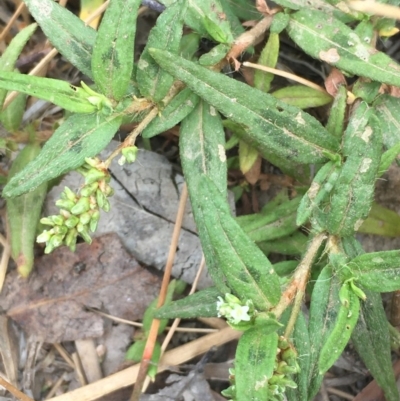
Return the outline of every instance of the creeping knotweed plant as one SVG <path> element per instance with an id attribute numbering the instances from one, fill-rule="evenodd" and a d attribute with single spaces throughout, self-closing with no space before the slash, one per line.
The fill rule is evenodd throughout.
<path id="1" fill-rule="evenodd" d="M 74 252 L 78 235 L 82 237 L 87 243 L 91 243 L 90 232 L 95 232 L 100 216 L 100 209 L 108 212 L 110 209 L 110 204 L 107 198 L 113 195 L 113 189 L 109 186 L 110 175 L 105 167 L 103 162 L 96 158 L 94 159 L 86 158 L 86 163 L 81 167 L 77 171 L 85 177 L 85 183 L 77 195 L 66 186 L 56 204 L 60 209 L 60 214 L 43 218 L 39 221 L 43 224 L 51 226 L 51 229 L 43 231 L 37 238 L 37 242 L 46 243 L 45 253 L 50 253 L 56 248 L 62 245 L 66 245 Z"/>

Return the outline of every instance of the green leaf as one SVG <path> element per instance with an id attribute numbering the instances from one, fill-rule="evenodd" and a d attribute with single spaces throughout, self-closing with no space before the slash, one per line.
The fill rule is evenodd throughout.
<path id="1" fill-rule="evenodd" d="M 200 317 L 218 317 L 217 302 L 217 296 L 225 296 L 215 287 L 209 287 L 186 297 L 180 300 L 174 301 L 169 304 L 162 307 L 155 311 L 154 317 L 158 319 L 170 319 L 181 318 L 188 319 Z"/>
<path id="2" fill-rule="evenodd" d="M 297 197 L 281 204 L 268 213 L 263 212 L 251 215 L 251 220 L 249 216 L 241 216 L 236 219 L 239 224 L 249 237 L 251 239 L 256 242 L 268 241 L 287 236 L 297 230 L 296 217 L 297 209 L 301 200 L 301 197 Z"/>
<path id="3" fill-rule="evenodd" d="M 258 20 L 261 18 L 261 14 L 259 13 L 254 5 L 254 2 L 247 0 L 222 0 L 221 3 L 225 9 L 224 2 L 230 7 L 232 11 L 236 16 L 242 20 Z"/>
<path id="4" fill-rule="evenodd" d="M 157 311 L 158 296 L 150 304 L 147 308 L 143 316 L 143 321 L 142 319 L 143 326 L 143 330 L 146 334 L 148 336 L 151 328 L 152 322 L 155 318 L 155 314 Z M 168 307 L 172 301 L 175 292 L 176 284 L 176 280 L 172 280 L 168 286 L 167 291 L 164 302 L 164 307 Z M 158 334 L 162 333 L 165 329 L 168 323 L 168 318 L 163 318 L 160 322 L 158 330 Z"/>
<path id="5" fill-rule="evenodd" d="M 64 81 L 49 78 L 45 78 L 21 74 L 14 72 L 0 72 L 0 87 L 7 90 L 14 90 L 49 101 L 69 111 L 77 113 L 92 113 L 97 111 L 97 107 L 89 102 L 87 93 L 81 88 L 76 87 Z"/>
<path id="6" fill-rule="evenodd" d="M 344 123 L 346 111 L 347 103 L 347 89 L 345 85 L 340 85 L 332 105 L 330 109 L 328 121 L 326 127 L 327 131 L 332 135 L 337 138 L 341 139 L 343 134 L 344 128 Z"/>
<path id="7" fill-rule="evenodd" d="M 180 56 L 186 59 L 191 60 L 193 59 L 199 48 L 200 39 L 200 35 L 194 32 L 190 33 L 182 36 L 179 53 Z"/>
<path id="8" fill-rule="evenodd" d="M 398 112 L 400 105 L 400 99 L 385 94 L 378 97 L 378 99 L 374 102 L 373 106 L 379 119 L 381 126 L 382 126 L 383 142 L 385 148 L 388 149 L 392 148 L 400 142 L 400 115 Z M 396 159 L 398 165 L 400 165 L 400 159 Z"/>
<path id="9" fill-rule="evenodd" d="M 280 238 L 275 240 L 261 242 L 257 244 L 262 251 L 267 255 L 272 252 L 281 254 L 286 255 L 297 255 L 301 254 L 306 250 L 306 246 L 308 242 L 308 237 L 301 232 L 297 230 L 295 233 L 289 236 Z"/>
<path id="10" fill-rule="evenodd" d="M 264 335 L 262 326 L 247 330 L 239 340 L 235 358 L 235 374 L 236 400 L 252 400 L 256 401 L 268 400 L 268 380 L 272 377 L 278 344 L 278 335 L 275 333 Z"/>
<path id="11" fill-rule="evenodd" d="M 358 297 L 351 289 L 349 282 L 342 285 L 339 293 L 339 297 L 341 302 L 335 323 L 320 352 L 318 364 L 320 374 L 323 375 L 334 363 L 341 355 L 350 338 L 358 319 L 360 307 L 360 301 Z"/>
<path id="12" fill-rule="evenodd" d="M 245 30 L 240 20 L 240 19 L 244 19 L 243 15 L 237 15 L 235 11 L 235 5 L 238 1 L 233 2 L 229 0 L 219 0 L 224 13 L 226 15 L 225 19 L 229 22 L 233 37 L 236 37 L 242 34 Z M 254 19 L 259 19 L 259 15 L 253 18 Z M 252 5 L 248 5 L 248 8 L 251 8 Z M 221 13 L 220 17 L 224 17 Z"/>
<path id="13" fill-rule="evenodd" d="M 208 53 L 202 55 L 199 59 L 199 64 L 203 66 L 212 66 L 218 63 L 225 58 L 230 49 L 230 46 L 224 43 L 220 43 L 209 51 Z"/>
<path id="14" fill-rule="evenodd" d="M 244 127 L 244 134 L 243 139 L 258 150 L 264 157 L 279 167 L 284 169 L 289 165 L 294 167 L 302 164 L 317 163 L 326 160 L 326 150 L 335 152 L 338 148 L 337 140 L 330 136 L 317 120 L 299 109 L 284 103 L 271 96 L 242 83 L 215 72 L 209 70 L 167 52 L 151 48 L 150 53 L 163 68 L 178 79 L 182 81 L 201 97 L 215 107 L 227 117 Z"/>
<path id="15" fill-rule="evenodd" d="M 272 93 L 273 96 L 277 98 L 290 105 L 298 107 L 302 109 L 314 107 L 318 107 L 326 105 L 332 102 L 332 97 L 328 93 L 324 92 L 302 85 L 293 85 L 278 90 Z"/>
<path id="16" fill-rule="evenodd" d="M 170 89 L 174 81 L 173 77 L 159 66 L 150 55 L 149 50 L 151 48 L 165 49 L 176 55 L 179 53 L 180 41 L 182 36 L 183 22 L 183 16 L 185 13 L 187 2 L 183 2 L 179 0 L 165 10 L 157 20 L 156 26 L 151 31 L 146 46 L 139 59 L 136 77 L 141 94 L 156 103 L 160 102 L 166 95 Z"/>
<path id="17" fill-rule="evenodd" d="M 300 226 L 307 222 L 312 215 L 319 209 L 321 204 L 329 198 L 329 195 L 335 184 L 339 176 L 340 171 L 340 167 L 337 163 L 330 161 L 321 167 L 315 176 L 309 188 L 301 200 L 301 201 L 297 210 L 296 224 Z"/>
<path id="18" fill-rule="evenodd" d="M 82 72 L 90 78 L 92 78 L 91 65 L 91 58 L 97 32 L 68 10 L 52 0 L 23 0 L 32 15 L 54 47 L 76 67 Z"/>
<path id="19" fill-rule="evenodd" d="M 300 368 L 299 372 L 292 376 L 298 387 L 295 389 L 287 388 L 285 394 L 289 401 L 307 401 L 308 385 L 308 377 L 310 365 L 310 352 L 311 346 L 307 322 L 302 312 L 300 312 L 295 324 L 291 340 L 297 352 L 298 358 L 296 360 Z M 282 317 L 281 322 L 286 325 L 290 316 L 291 308 L 288 308 Z"/>
<path id="20" fill-rule="evenodd" d="M 400 66 L 388 56 L 363 42 L 356 33 L 343 23 L 334 18 L 326 18 L 326 14 L 321 11 L 306 8 L 291 15 L 291 20 L 287 29 L 289 35 L 297 45 L 301 47 L 305 52 L 313 57 L 324 61 L 333 66 L 355 75 L 367 77 L 373 80 L 397 86 L 400 86 Z"/>
<path id="21" fill-rule="evenodd" d="M 87 157 L 93 157 L 106 147 L 113 137 L 120 125 L 122 117 L 119 113 L 106 117 L 100 114 L 90 114 L 88 115 L 72 115 L 56 130 L 52 136 L 46 143 L 38 157 L 28 164 L 26 168 L 15 176 L 6 186 L 3 191 L 3 197 L 15 197 L 35 188 L 44 182 L 61 175 L 82 165 Z"/>
<path id="22" fill-rule="evenodd" d="M 6 48 L 0 59 L 0 71 L 9 72 L 13 71 L 15 67 L 15 64 L 22 51 L 23 48 L 34 32 L 38 25 L 34 23 L 26 27 L 19 32 L 12 40 Z M 5 99 L 7 94 L 7 90 L 0 90 L 0 109 L 1 111 Z"/>
<path id="23" fill-rule="evenodd" d="M 131 360 L 135 362 L 139 362 L 141 361 L 146 344 L 147 340 L 138 340 L 128 348 L 125 358 L 128 360 Z M 160 344 L 157 340 L 154 345 L 154 348 L 149 369 L 147 373 L 153 380 L 157 372 L 157 368 L 161 355 L 161 348 Z"/>
<path id="24" fill-rule="evenodd" d="M 7 212 L 8 226 L 10 234 L 11 254 L 16 263 L 19 274 L 24 277 L 27 277 L 33 268 L 34 260 L 34 247 L 37 227 L 38 225 L 44 200 L 47 193 L 47 183 L 43 183 L 33 191 L 26 193 L 14 199 L 7 199 Z M 39 143 L 30 143 L 20 152 L 14 161 L 8 175 L 9 180 L 24 168 L 32 160 L 38 155 L 41 149 Z"/>
<path id="25" fill-rule="evenodd" d="M 373 102 L 379 94 L 379 91 L 381 86 L 380 82 L 372 81 L 366 79 L 360 78 L 355 83 L 352 88 L 352 93 L 358 98 L 360 98 L 369 104 Z"/>
<path id="26" fill-rule="evenodd" d="M 279 34 L 271 33 L 266 44 L 261 53 L 257 63 L 260 65 L 275 68 L 276 64 L 278 60 L 279 52 Z M 256 69 L 254 72 L 254 87 L 265 92 L 269 92 L 272 81 L 274 77 L 274 74 L 266 72 Z"/>
<path id="27" fill-rule="evenodd" d="M 344 236 L 353 235 L 368 216 L 373 200 L 375 181 L 377 176 L 382 150 L 382 139 L 379 121 L 365 102 L 361 102 L 359 106 L 353 114 L 344 135 L 343 153 L 347 158 L 342 168 L 332 193 L 330 211 L 327 222 L 328 233 Z"/>
<path id="28" fill-rule="evenodd" d="M 258 150 L 250 146 L 245 142 L 240 140 L 239 145 L 239 156 L 240 170 L 241 170 L 243 174 L 245 174 L 252 168 L 254 164 L 257 160 L 259 155 Z"/>
<path id="29" fill-rule="evenodd" d="M 258 311 L 265 311 L 279 301 L 280 295 L 280 285 L 278 277 L 269 261 L 254 243 L 243 231 L 231 215 L 227 202 L 210 179 L 205 176 L 198 183 L 202 201 L 199 206 L 203 213 L 203 222 L 197 222 L 198 227 L 204 227 L 210 241 L 218 268 L 224 272 L 228 286 L 242 301 L 251 300 Z"/>
<path id="30" fill-rule="evenodd" d="M 187 0 L 187 10 L 184 16 L 186 25 L 187 25 L 195 31 L 203 35 L 211 37 L 218 42 L 227 43 L 233 43 L 233 35 L 230 23 L 219 0 L 205 0 L 201 1 L 193 0 Z"/>
<path id="31" fill-rule="evenodd" d="M 119 101 L 126 94 L 133 69 L 134 49 L 134 42 L 136 30 L 136 22 L 138 9 L 141 3 L 141 0 L 113 0 L 107 8 L 103 17 L 96 37 L 91 64 L 92 73 L 96 85 L 105 96 Z"/>
<path id="32" fill-rule="evenodd" d="M 183 171 L 187 185 L 195 221 L 198 228 L 200 239 L 207 264 L 208 270 L 218 290 L 223 294 L 230 292 L 229 288 L 225 285 L 225 277 L 218 265 L 209 236 L 202 222 L 204 220 L 203 211 L 200 207 L 200 203 L 204 202 L 203 195 L 199 189 L 200 179 L 202 175 L 207 175 L 215 184 L 223 197 L 227 198 L 227 171 L 225 149 L 225 134 L 223 129 L 220 114 L 212 107 L 201 100 L 190 114 L 182 121 L 181 125 L 179 143 Z"/>
<path id="33" fill-rule="evenodd" d="M 333 329 L 340 306 L 339 295 L 340 283 L 334 275 L 331 266 L 327 265 L 321 272 L 314 286 L 310 307 L 309 330 L 311 348 L 310 349 L 310 367 L 308 379 L 308 401 L 312 400 L 320 388 L 324 376 L 319 373 L 319 367 L 318 362 L 321 351 L 326 341 Z"/>
<path id="34" fill-rule="evenodd" d="M 368 253 L 358 256 L 350 261 L 347 265 L 362 286 L 372 291 L 379 292 L 388 292 L 395 291 L 400 289 L 400 250 L 394 250 L 392 251 L 385 251 Z"/>
<path id="35" fill-rule="evenodd" d="M 398 142 L 398 143 L 383 153 L 381 159 L 377 175 L 377 177 L 381 177 L 389 168 L 390 166 L 400 153 L 400 142 Z M 380 119 L 379 121 L 382 126 L 382 120 Z"/>
<path id="36" fill-rule="evenodd" d="M 13 132 L 17 131 L 20 127 L 22 122 L 26 107 L 26 101 L 27 97 L 25 94 L 19 93 L 13 101 L 8 105 L 6 109 L 2 110 L 0 113 L 0 121 L 9 132 Z"/>
<path id="37" fill-rule="evenodd" d="M 199 101 L 199 97 L 188 88 L 185 88 L 174 97 L 161 112 L 161 113 L 152 120 L 142 133 L 143 138 L 150 138 L 172 128 L 186 118 L 195 108 Z"/>
<path id="38" fill-rule="evenodd" d="M 372 375 L 378 384 L 383 390 L 387 401 L 396 401 L 400 399 L 393 372 L 391 354 L 389 329 L 380 294 L 371 292 L 363 288 L 368 300 L 361 302 L 361 309 L 357 325 L 352 335 L 352 342 L 361 358 Z"/>
<path id="39" fill-rule="evenodd" d="M 400 218 L 399 214 L 376 203 L 373 203 L 371 210 L 367 218 L 358 230 L 358 232 L 369 234 L 373 234 L 388 237 L 400 237 Z"/>

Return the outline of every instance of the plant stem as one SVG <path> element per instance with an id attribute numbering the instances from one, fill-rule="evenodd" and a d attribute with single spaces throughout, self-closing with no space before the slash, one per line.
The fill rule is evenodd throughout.
<path id="1" fill-rule="evenodd" d="M 304 256 L 293 276 L 291 281 L 283 293 L 280 302 L 272 312 L 279 318 L 294 298 L 294 305 L 292 311 L 285 333 L 285 337 L 289 336 L 292 331 L 301 307 L 301 305 L 312 264 L 317 253 L 322 243 L 327 237 L 326 233 L 320 233 L 312 239 Z"/>

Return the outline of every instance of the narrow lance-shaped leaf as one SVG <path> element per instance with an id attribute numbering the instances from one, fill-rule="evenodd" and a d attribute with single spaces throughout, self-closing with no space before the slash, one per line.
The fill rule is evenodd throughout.
<path id="1" fill-rule="evenodd" d="M 271 33 L 267 42 L 261 53 L 257 63 L 260 65 L 275 68 L 276 64 L 278 60 L 279 52 L 279 44 L 280 46 L 279 34 L 275 33 Z M 269 92 L 272 81 L 274 77 L 274 74 L 266 72 L 256 69 L 254 72 L 254 87 L 265 92 Z"/>
<path id="2" fill-rule="evenodd" d="M 340 303 L 338 295 L 340 286 L 340 283 L 334 275 L 331 266 L 327 265 L 321 272 L 315 284 L 312 295 L 310 307 L 309 332 L 311 346 L 310 351 L 310 367 L 308 379 L 309 388 L 308 395 L 308 401 L 313 400 L 321 385 L 324 376 L 319 373 L 318 361 L 321 351 L 326 341 L 333 329 L 336 318 L 340 307 Z"/>
<path id="3" fill-rule="evenodd" d="M 348 266 L 352 271 L 356 278 L 364 287 L 377 292 L 388 292 L 395 291 L 400 289 L 400 250 L 394 250 L 392 251 L 384 251 L 364 254 L 356 257 L 348 263 Z"/>
<path id="4" fill-rule="evenodd" d="M 217 42 L 226 43 L 233 43 L 233 35 L 231 30 L 230 21 L 227 17 L 219 0 L 205 0 L 201 1 L 193 0 L 187 0 L 187 11 L 184 16 L 185 20 L 185 24 L 192 28 L 195 31 L 203 35 L 209 36 Z"/>
<path id="5" fill-rule="evenodd" d="M 91 64 L 92 73 L 97 86 L 105 96 L 119 100 L 126 94 L 131 76 L 133 67 L 134 51 L 134 43 L 136 28 L 137 11 L 141 2 L 140 0 L 112 0 L 103 17 L 95 42 Z"/>
<path id="6" fill-rule="evenodd" d="M 375 181 L 377 176 L 382 150 L 382 139 L 379 121 L 365 102 L 362 102 L 352 116 L 344 135 L 343 153 L 347 158 L 342 168 L 332 193 L 331 206 L 327 221 L 327 228 L 330 233 L 344 236 L 353 235 L 367 217 L 371 208 L 373 197 Z"/>
<path id="7" fill-rule="evenodd" d="M 175 54 L 179 54 L 180 42 L 182 36 L 183 22 L 183 16 L 186 9 L 187 2 L 183 2 L 179 0 L 169 7 L 161 15 L 157 20 L 156 26 L 151 31 L 146 46 L 139 60 L 136 76 L 136 80 L 138 83 L 141 94 L 156 103 L 162 100 L 166 95 L 170 89 L 174 81 L 173 77 L 160 67 L 154 60 L 149 53 L 149 49 L 153 47 L 165 49 Z"/>
<path id="8" fill-rule="evenodd" d="M 201 317 L 217 317 L 218 315 L 217 304 L 218 296 L 222 296 L 226 295 L 222 293 L 215 287 L 209 287 L 179 300 L 171 302 L 155 311 L 154 317 L 158 319 L 192 318 Z"/>
<path id="9" fill-rule="evenodd" d="M 349 27 L 335 18 L 326 18 L 326 14 L 321 11 L 305 8 L 291 15 L 291 20 L 287 29 L 289 35 L 297 45 L 301 47 L 305 52 L 315 58 L 320 59 L 333 66 L 353 74 L 370 78 L 373 80 L 396 86 L 400 86 L 400 66 L 388 56 L 362 41 L 358 35 Z"/>
<path id="10" fill-rule="evenodd" d="M 268 380 L 272 377 L 278 344 L 278 336 L 275 332 L 264 336 L 264 327 L 258 326 L 246 331 L 240 339 L 235 356 L 235 376 L 236 400 L 268 400 L 268 386 L 269 388 Z"/>
<path id="11" fill-rule="evenodd" d="M 358 319 L 360 307 L 360 301 L 357 295 L 350 289 L 350 284 L 345 282 L 340 289 L 339 296 L 341 303 L 333 328 L 326 340 L 320 352 L 318 364 L 320 375 L 324 374 L 340 356 L 348 342 L 355 327 Z"/>
<path id="12" fill-rule="evenodd" d="M 373 106 L 376 111 L 380 123 L 382 127 L 383 141 L 385 148 L 389 149 L 400 143 L 400 116 L 398 112 L 400 105 L 400 99 L 393 97 L 389 95 L 385 94 L 378 97 L 378 99 L 374 102 Z M 397 157 L 397 164 L 400 165 L 400 161 Z"/>
<path id="13" fill-rule="evenodd" d="M 380 387 L 384 390 L 385 396 L 388 401 L 395 401 L 399 399 L 399 395 L 392 367 L 391 349 L 389 327 L 382 301 L 381 295 L 365 288 L 361 287 L 366 296 L 366 300 L 361 303 L 359 318 L 355 329 L 352 334 L 352 341 L 358 353 Z M 349 256 L 356 259 L 364 254 L 361 244 L 353 236 L 342 239 L 343 247 Z"/>
<path id="14" fill-rule="evenodd" d="M 52 0 L 23 0 L 32 15 L 40 26 L 46 36 L 57 50 L 82 72 L 90 78 L 92 78 L 91 67 L 91 60 L 93 47 L 97 32 L 68 10 Z"/>
<path id="15" fill-rule="evenodd" d="M 143 138 L 150 138 L 170 129 L 182 121 L 194 110 L 199 101 L 199 97 L 188 88 L 185 88 L 174 97 L 168 104 L 149 124 L 142 133 Z"/>
<path id="16" fill-rule="evenodd" d="M 13 72 L 0 72 L 0 87 L 9 90 L 15 90 L 53 103 L 69 111 L 76 113 L 92 113 L 97 111 L 97 107 L 88 100 L 89 94 L 82 89 L 74 86 L 64 81 L 49 78 L 45 78 L 26 75 Z"/>
<path id="17" fill-rule="evenodd" d="M 290 235 L 297 230 L 296 219 L 296 212 L 302 197 L 298 197 L 284 202 L 267 213 L 263 212 L 252 215 L 248 216 L 241 216 L 236 219 L 246 233 L 253 241 L 258 242 L 272 240 Z M 250 216 L 254 217 L 250 220 Z"/>
<path id="18" fill-rule="evenodd" d="M 6 186 L 3 191 L 3 197 L 15 197 L 28 191 L 32 190 L 44 182 L 61 175 L 82 165 L 87 157 L 93 157 L 106 147 L 111 140 L 120 125 L 122 117 L 118 114 L 107 117 L 100 114 L 91 114 L 89 115 L 72 115 L 56 130 L 52 136 L 46 143 L 38 157 L 28 164 L 27 167 L 14 177 Z"/>
<path id="19" fill-rule="evenodd" d="M 231 215 L 227 202 L 210 179 L 204 175 L 198 184 L 202 201 L 199 205 L 203 213 L 203 222 L 197 222 L 199 227 L 204 227 L 208 235 L 218 268 L 222 271 L 226 278 L 228 287 L 243 301 L 251 300 L 259 311 L 267 310 L 278 302 L 280 297 L 280 285 L 278 276 L 275 272 L 272 265 L 251 239 L 245 234 Z"/>
<path id="20" fill-rule="evenodd" d="M 389 237 L 396 237 L 400 236 L 400 215 L 397 213 L 387 208 L 383 207 L 376 203 L 373 203 L 372 207 L 367 219 L 363 223 L 361 227 L 358 230 L 359 233 L 373 234 L 378 235 Z"/>
<path id="21" fill-rule="evenodd" d="M 279 89 L 271 94 L 279 100 L 281 100 L 290 105 L 298 107 L 302 109 L 314 107 L 318 107 L 326 105 L 332 102 L 332 97 L 328 93 L 324 92 L 302 85 L 294 85 Z"/>
<path id="22" fill-rule="evenodd" d="M 338 141 L 332 137 L 328 133 L 317 120 L 299 109 L 281 102 L 270 95 L 266 94 L 247 85 L 197 65 L 167 52 L 151 48 L 150 53 L 163 68 L 178 79 L 182 81 L 201 97 L 220 111 L 227 117 L 243 126 L 243 139 L 260 151 L 263 156 L 278 166 L 284 169 L 288 166 L 322 162 L 326 159 L 326 151 L 335 152 L 338 148 Z"/>
<path id="23" fill-rule="evenodd" d="M 292 341 L 297 353 L 297 357 L 296 361 L 300 368 L 299 372 L 293 375 L 292 377 L 297 384 L 297 388 L 293 389 L 291 388 L 287 388 L 285 394 L 288 400 L 289 401 L 306 401 L 308 392 L 308 377 L 310 365 L 310 352 L 311 346 L 307 322 L 302 312 L 301 311 L 297 318 L 291 338 Z M 286 326 L 289 319 L 292 308 L 288 308 L 284 313 L 280 321 Z M 283 330 L 277 334 L 283 334 Z"/>
<path id="24" fill-rule="evenodd" d="M 361 307 L 358 322 L 352 334 L 352 340 L 357 352 L 378 384 L 383 390 L 387 401 L 395 401 L 399 400 L 399 393 L 397 388 L 392 365 L 389 328 L 382 302 L 381 294 L 371 292 L 363 288 L 367 297 L 366 301 L 361 302 Z"/>
<path id="25" fill-rule="evenodd" d="M 224 3 L 227 3 L 235 15 L 242 20 L 257 20 L 261 18 L 261 14 L 257 10 L 253 2 L 248 0 L 237 0 L 233 1 L 229 0 L 224 0 L 220 3 L 225 7 Z"/>
<path id="26" fill-rule="evenodd" d="M 330 134 L 340 139 L 342 137 L 344 129 L 344 125 L 346 110 L 347 102 L 346 104 L 347 96 L 347 89 L 345 85 L 340 85 L 330 110 L 329 116 L 326 128 Z"/>
<path id="27" fill-rule="evenodd" d="M 34 248 L 36 232 L 40 217 L 43 203 L 47 192 L 47 183 L 44 183 L 31 192 L 22 195 L 14 199 L 7 199 L 7 211 L 8 225 L 10 232 L 11 254 L 17 264 L 18 271 L 23 277 L 27 277 L 33 268 L 34 258 Z M 9 173 L 9 180 L 25 167 L 31 161 L 38 155 L 41 149 L 39 143 L 30 143 L 20 152 L 14 161 Z"/>
<path id="28" fill-rule="evenodd" d="M 12 40 L 5 50 L 0 59 L 0 71 L 6 71 L 10 72 L 14 70 L 16 61 L 21 53 L 23 48 L 37 27 L 37 24 L 31 24 L 20 31 Z M 2 107 L 7 93 L 7 90 L 0 90 L 0 111 Z"/>
<path id="29" fill-rule="evenodd" d="M 187 183 L 195 221 L 197 225 L 202 246 L 209 272 L 218 290 L 224 294 L 230 291 L 225 282 L 225 277 L 218 264 L 210 238 L 203 224 L 204 216 L 203 208 L 200 205 L 205 202 L 199 186 L 200 178 L 203 174 L 211 179 L 218 188 L 223 197 L 227 198 L 227 171 L 225 149 L 225 136 L 220 115 L 214 108 L 203 101 L 200 101 L 192 112 L 182 121 L 180 133 L 180 153 L 184 175 Z"/>

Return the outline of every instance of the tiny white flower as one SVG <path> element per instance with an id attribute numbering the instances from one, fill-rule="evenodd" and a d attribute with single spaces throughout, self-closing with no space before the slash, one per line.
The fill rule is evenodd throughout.
<path id="1" fill-rule="evenodd" d="M 237 324 L 241 322 L 242 321 L 250 321 L 251 318 L 248 313 L 249 309 L 249 306 L 241 306 L 237 305 L 232 309 L 229 317 L 228 318 L 233 324 Z"/>

